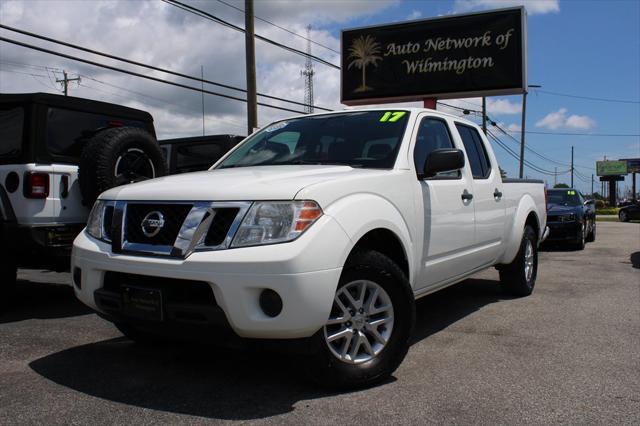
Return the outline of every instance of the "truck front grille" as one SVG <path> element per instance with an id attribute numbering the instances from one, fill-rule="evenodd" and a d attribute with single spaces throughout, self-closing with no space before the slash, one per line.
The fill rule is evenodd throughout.
<path id="1" fill-rule="evenodd" d="M 213 219 L 206 236 L 205 241 L 205 246 L 218 246 L 224 243 L 226 238 L 235 219 L 238 214 L 239 210 L 238 208 L 220 208 L 216 209 L 216 213 Z"/>
<path id="2" fill-rule="evenodd" d="M 184 258 L 196 250 L 219 250 L 229 248 L 233 235 L 250 206 L 251 202 L 207 202 L 197 201 L 193 202 L 157 203 L 116 201 L 109 216 L 113 223 L 105 224 L 108 229 L 116 232 L 111 236 L 113 252 L 165 256 Z"/>
<path id="3" fill-rule="evenodd" d="M 127 205 L 125 225 L 125 238 L 127 242 L 154 245 L 173 245 L 184 222 L 192 207 L 192 204 L 136 204 L 132 203 Z M 164 223 L 156 235 L 151 234 L 145 235 L 143 220 L 150 215 L 154 218 L 161 217 Z M 154 230 L 150 227 L 147 231 Z"/>

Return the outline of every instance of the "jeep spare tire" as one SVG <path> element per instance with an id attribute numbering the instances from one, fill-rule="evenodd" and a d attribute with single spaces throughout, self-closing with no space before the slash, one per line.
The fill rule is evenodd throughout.
<path id="1" fill-rule="evenodd" d="M 167 170 L 163 154 L 155 138 L 148 132 L 143 129 L 132 127 L 119 127 L 105 130 L 97 134 L 90 139 L 82 152 L 79 167 L 79 183 L 85 205 L 91 207 L 101 193 L 111 188 L 122 185 L 141 181 L 165 175 Z"/>

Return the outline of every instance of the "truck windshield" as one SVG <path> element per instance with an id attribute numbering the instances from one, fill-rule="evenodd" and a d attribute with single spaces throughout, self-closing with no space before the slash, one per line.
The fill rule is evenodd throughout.
<path id="1" fill-rule="evenodd" d="M 581 201 L 578 194 L 576 190 L 549 190 L 547 196 L 548 194 L 548 204 L 552 204 L 568 206 L 577 206 L 581 205 Z"/>
<path id="2" fill-rule="evenodd" d="M 17 157 L 21 152 L 23 136 L 24 114 L 24 109 L 21 107 L 0 107 L 0 157 Z"/>
<path id="3" fill-rule="evenodd" d="M 385 111 L 359 111 L 304 117 L 273 123 L 248 139 L 217 167 L 222 168 L 275 165 L 295 165 L 304 164 L 333 165 L 337 164 L 367 168 L 393 168 L 408 119 L 407 111 Z"/>

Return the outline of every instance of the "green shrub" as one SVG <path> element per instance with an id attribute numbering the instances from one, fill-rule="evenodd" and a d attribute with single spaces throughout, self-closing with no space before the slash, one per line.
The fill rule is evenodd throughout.
<path id="1" fill-rule="evenodd" d="M 595 205 L 596 209 L 601 209 L 605 208 L 605 202 L 602 200 L 599 199 L 595 201 Z"/>

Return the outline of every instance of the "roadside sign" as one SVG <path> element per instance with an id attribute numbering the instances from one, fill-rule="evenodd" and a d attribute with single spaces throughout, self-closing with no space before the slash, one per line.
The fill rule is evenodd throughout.
<path id="1" fill-rule="evenodd" d="M 599 179 L 602 182 L 619 181 L 623 181 L 625 180 L 625 176 L 623 175 L 609 175 L 607 176 L 600 176 Z"/>
<path id="2" fill-rule="evenodd" d="M 625 161 L 627 164 L 627 173 L 640 173 L 640 158 L 636 158 L 632 159 L 620 159 L 620 161 Z"/>
<path id="3" fill-rule="evenodd" d="M 627 161 L 597 161 L 596 166 L 597 176 L 620 175 L 627 175 Z"/>
<path id="4" fill-rule="evenodd" d="M 348 105 L 421 100 L 428 97 L 454 98 L 525 93 L 526 89 L 526 14 L 523 6 L 492 11 L 405 22 L 396 24 L 342 30 L 341 38 L 341 102 Z"/>

